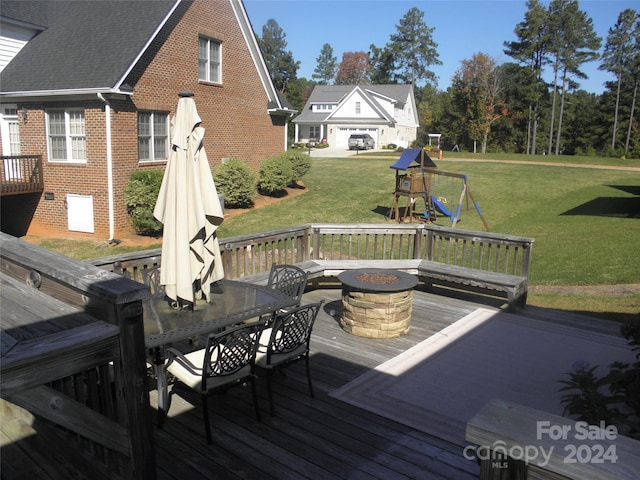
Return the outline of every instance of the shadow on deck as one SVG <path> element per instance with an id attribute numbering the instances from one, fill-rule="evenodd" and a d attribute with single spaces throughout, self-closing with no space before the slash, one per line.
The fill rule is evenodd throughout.
<path id="1" fill-rule="evenodd" d="M 311 344 L 315 398 L 309 397 L 303 365 L 294 365 L 282 376 L 276 374 L 274 387 L 277 417 L 269 417 L 264 378 L 258 382 L 263 421 L 255 421 L 249 390 L 237 389 L 212 399 L 210 405 L 214 444 L 206 445 L 200 407 L 197 400 L 173 396 L 171 410 L 162 430 L 154 426 L 157 472 L 160 479 L 260 478 L 265 479 L 346 479 L 365 478 L 394 479 L 467 479 L 478 478 L 479 468 L 475 462 L 465 459 L 460 446 L 332 398 L 330 393 L 388 360 L 393 358 L 479 308 L 492 308 L 456 298 L 418 291 L 414 293 L 412 324 L 410 333 L 399 338 L 379 340 L 357 337 L 345 333 L 338 325 L 341 308 L 341 293 L 339 288 L 322 288 L 305 293 L 303 304 L 325 299 L 325 303 L 316 323 Z M 65 449 L 76 464 L 58 454 L 49 457 L 51 443 L 72 447 L 75 439 L 37 419 L 31 426 L 22 418 L 23 440 L 8 444 L 3 434 L 2 463 L 3 479 L 25 478 L 25 471 L 32 478 L 58 478 L 63 471 L 70 478 L 99 478 L 78 466 L 74 448 Z M 541 311 L 527 306 L 519 315 L 530 314 L 553 321 L 565 321 L 616 334 L 618 328 L 590 318 Z M 151 406 L 155 407 L 155 391 L 151 391 Z M 90 466 L 90 459 L 81 459 L 80 465 Z"/>

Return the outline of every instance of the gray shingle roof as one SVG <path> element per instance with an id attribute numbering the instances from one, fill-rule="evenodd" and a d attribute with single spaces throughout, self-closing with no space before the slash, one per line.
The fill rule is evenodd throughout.
<path id="1" fill-rule="evenodd" d="M 412 85 L 384 84 L 386 85 L 316 85 L 309 98 L 302 112 L 292 121 L 295 123 L 322 123 L 329 114 L 329 112 L 311 112 L 311 104 L 338 103 L 358 86 L 363 93 L 369 96 L 369 101 L 374 105 L 379 105 L 375 98 L 371 93 L 372 92 L 395 100 L 401 109 L 412 91 Z M 362 123 L 362 119 L 343 119 L 343 121 L 358 121 Z"/>
<path id="2" fill-rule="evenodd" d="M 107 89 L 114 87 L 134 61 L 175 4 L 177 0 L 155 0 L 151 1 L 129 0 L 94 0 L 72 1 L 59 0 L 37 1 L 10 1 L 2 0 L 2 16 L 44 26 L 44 30 L 31 40 L 5 68 L 0 74 L 0 92 L 44 92 L 66 90 Z"/>

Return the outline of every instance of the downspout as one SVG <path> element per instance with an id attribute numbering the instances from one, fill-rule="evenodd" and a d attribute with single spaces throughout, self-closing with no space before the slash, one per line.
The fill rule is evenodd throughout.
<path id="1" fill-rule="evenodd" d="M 109 243 L 117 242 L 114 238 L 114 205 L 113 172 L 112 144 L 111 139 L 112 134 L 111 129 L 111 107 L 107 99 L 103 95 L 102 93 L 97 93 L 98 98 L 105 104 L 106 149 L 107 159 L 107 177 L 108 199 L 109 236 Z"/>
<path id="2" fill-rule="evenodd" d="M 288 133 L 289 123 L 288 119 L 285 120 L 284 137 L 284 151 L 287 151 L 288 149 Z"/>

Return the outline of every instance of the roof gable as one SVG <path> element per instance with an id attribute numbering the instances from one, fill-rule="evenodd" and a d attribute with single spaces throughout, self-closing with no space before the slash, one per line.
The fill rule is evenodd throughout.
<path id="1" fill-rule="evenodd" d="M 47 13 L 40 18 L 46 28 L 30 41 L 0 74 L 1 92 L 33 92 L 110 89 L 118 86 L 118 82 L 179 2 L 175 0 L 155 0 L 150 2 L 123 0 L 97 1 L 73 1 L 53 0 L 47 1 L 24 2 L 36 9 L 45 7 Z M 21 10 L 27 18 L 29 9 L 24 5 Z"/>
<path id="2" fill-rule="evenodd" d="M 393 119 L 375 99 L 373 96 L 358 86 L 356 86 L 345 96 L 341 100 L 337 108 L 328 115 L 327 120 L 334 118 L 353 118 L 355 115 L 348 110 L 352 107 L 359 101 L 364 102 L 365 106 L 360 105 L 362 115 L 368 118 L 378 118 L 392 123 Z"/>
<path id="3" fill-rule="evenodd" d="M 358 119 L 353 115 L 345 114 L 344 106 L 356 95 L 371 108 L 379 119 L 385 122 L 393 123 L 394 108 L 403 109 L 408 101 L 409 103 L 413 95 L 413 86 L 407 85 L 390 84 L 386 85 L 316 85 L 309 98 L 301 114 L 294 119 L 294 123 L 305 123 L 324 122 L 330 119 Z M 337 105 L 330 113 L 313 111 L 313 105 L 324 105 L 331 104 Z"/>

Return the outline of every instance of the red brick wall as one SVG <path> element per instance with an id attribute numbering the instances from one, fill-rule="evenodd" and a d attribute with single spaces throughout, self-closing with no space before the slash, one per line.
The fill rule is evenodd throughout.
<path id="1" fill-rule="evenodd" d="M 137 169 L 164 169 L 164 163 L 138 164 L 136 109 L 175 112 L 179 91 L 191 89 L 206 131 L 204 143 L 212 168 L 220 165 L 223 158 L 236 158 L 244 161 L 257 170 L 261 161 L 284 150 L 285 118 L 269 116 L 267 112 L 267 96 L 229 2 L 220 0 L 196 0 L 178 7 L 177 20 L 167 25 L 125 81 L 135 90 L 131 98 L 111 101 L 112 152 L 114 196 L 114 237 L 118 238 L 133 232 L 125 206 L 123 192 L 128 183 L 131 172 Z M 28 121 L 21 124 L 22 154 L 43 154 L 45 191 L 54 193 L 54 201 L 40 198 L 29 228 L 29 234 L 60 235 L 106 239 L 109 235 L 105 106 L 97 99 L 81 103 L 66 103 L 28 104 Z M 67 107 L 84 106 L 87 138 L 87 164 L 69 164 L 48 162 L 44 108 Z M 198 35 L 203 35 L 222 42 L 222 83 L 217 85 L 198 82 Z M 93 195 L 95 235 L 67 231 L 66 193 Z"/>

